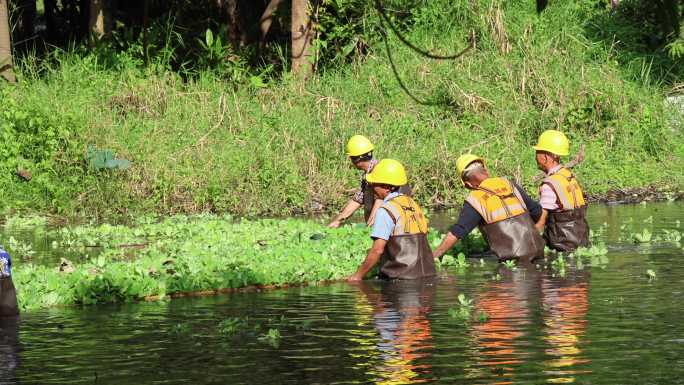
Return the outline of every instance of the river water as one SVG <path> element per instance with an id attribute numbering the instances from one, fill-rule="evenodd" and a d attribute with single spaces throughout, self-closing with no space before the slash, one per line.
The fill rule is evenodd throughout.
<path id="1" fill-rule="evenodd" d="M 679 230 L 684 207 L 680 202 L 624 206 L 591 206 L 590 223 L 595 229 L 605 222 L 609 225 L 600 238 L 608 245 L 608 256 L 598 263 L 577 268 L 572 263 L 563 277 L 554 269 L 520 268 L 514 271 L 492 263 L 470 260 L 470 268 L 454 269 L 434 280 L 408 282 L 365 282 L 354 286 L 345 283 L 159 302 L 45 310 L 23 314 L 19 320 L 0 322 L 0 384 L 229 384 L 294 383 L 321 384 L 354 383 L 402 384 L 407 383 L 517 384 L 548 383 L 609 384 L 684 384 L 684 270 L 682 245 L 663 241 L 635 245 L 625 227 L 647 228 L 657 235 L 666 229 Z M 447 226 L 453 214 L 433 215 L 433 225 Z M 460 305 L 458 295 L 471 302 L 470 307 Z M 34 258 L 51 258 L 47 250 Z M 458 316 L 466 310 L 470 317 Z M 655 278 L 646 275 L 652 269 Z"/>

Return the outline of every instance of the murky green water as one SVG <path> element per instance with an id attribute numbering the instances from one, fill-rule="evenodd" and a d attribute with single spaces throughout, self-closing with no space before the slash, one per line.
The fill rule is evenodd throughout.
<path id="1" fill-rule="evenodd" d="M 341 284 L 165 302 L 45 310 L 22 315 L 20 321 L 0 324 L 0 384 L 138 384 L 383 383 L 390 384 L 430 382 L 476 384 L 576 383 L 581 384 L 684 384 L 684 254 L 680 245 L 669 242 L 636 245 L 621 234 L 620 225 L 631 221 L 635 228 L 676 229 L 684 214 L 684 204 L 591 207 L 589 220 L 594 228 L 606 221 L 610 225 L 603 238 L 609 245 L 608 263 L 603 267 L 570 268 L 565 277 L 532 268 L 513 271 L 488 263 L 481 267 L 477 261 L 463 272 L 454 271 L 435 280 L 415 282 L 366 282 L 360 285 Z M 467 322 L 449 315 L 459 308 L 459 293 L 472 300 L 472 320 Z M 240 323 L 238 334 L 228 336 L 225 329 L 234 318 Z M 46 249 L 33 257 L 51 261 L 53 254 Z M 279 332 L 280 339 L 264 338 L 270 328 Z M 447 213 L 444 218 L 433 217 L 433 224 L 452 222 Z M 649 268 L 656 273 L 656 279 L 647 278 Z"/>

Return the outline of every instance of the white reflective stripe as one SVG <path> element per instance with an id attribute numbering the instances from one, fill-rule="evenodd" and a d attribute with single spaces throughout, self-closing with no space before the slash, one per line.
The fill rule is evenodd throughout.
<path id="1" fill-rule="evenodd" d="M 394 219 L 395 225 L 392 234 L 395 235 L 399 235 L 404 233 L 403 228 L 403 219 L 400 214 L 400 213 L 396 207 L 388 201 L 388 202 L 384 203 L 381 207 L 387 210 L 391 214 L 393 221 Z"/>
<path id="2" fill-rule="evenodd" d="M 516 203 L 508 205 L 508 212 L 507 212 L 505 208 L 501 208 L 493 211 L 490 214 L 491 217 L 489 223 L 509 218 L 508 214 L 510 211 L 510 217 L 513 217 L 525 212 L 527 212 L 521 204 Z"/>
<path id="3" fill-rule="evenodd" d="M 481 216 L 487 224 L 509 218 L 506 208 L 502 207 L 491 212 L 488 212 L 485 207 L 480 204 L 476 197 L 471 194 L 465 199 Z M 522 200 L 518 203 L 507 204 L 507 206 L 510 213 L 510 217 L 516 216 L 527 211 Z M 505 204 L 504 200 L 503 204 Z"/>
<path id="4" fill-rule="evenodd" d="M 486 223 L 490 222 L 486 220 L 488 216 L 485 209 L 481 204 L 479 200 L 474 196 L 474 193 L 472 193 L 466 198 L 466 202 L 468 202 L 481 216 L 485 221 Z"/>
<path id="5" fill-rule="evenodd" d="M 576 188 L 569 183 L 566 184 L 550 176 L 546 178 L 545 177 L 544 182 L 550 184 L 556 194 L 561 207 L 559 208 L 562 210 L 566 210 L 578 207 L 577 206 L 573 196 L 573 201 L 571 201 L 568 191 L 566 190 L 566 186 L 570 186 L 572 188 Z"/>
<path id="6" fill-rule="evenodd" d="M 518 189 L 514 187 L 513 190 L 515 195 L 526 212 L 528 209 L 522 196 Z"/>

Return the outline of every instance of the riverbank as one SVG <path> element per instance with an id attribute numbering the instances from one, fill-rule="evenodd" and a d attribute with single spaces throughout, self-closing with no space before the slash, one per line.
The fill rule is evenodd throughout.
<path id="1" fill-rule="evenodd" d="M 461 204 L 465 193 L 455 176 L 455 160 L 463 151 L 484 155 L 493 173 L 517 178 L 531 191 L 536 191 L 536 167 L 531 147 L 539 133 L 548 128 L 562 129 L 570 136 L 573 152 L 586 145 L 586 160 L 575 169 L 586 191 L 592 196 L 648 186 L 679 192 L 684 184 L 684 140 L 680 116 L 665 105 L 664 96 L 674 88 L 675 66 L 659 53 L 634 53 L 640 42 L 623 39 L 614 45 L 615 18 L 587 3 L 554 5 L 539 18 L 528 4 L 486 2 L 478 15 L 445 2 L 448 13 L 427 7 L 416 10 L 416 20 L 407 35 L 415 44 L 439 51 L 465 47 L 473 29 L 478 33 L 477 47 L 455 62 L 424 59 L 392 38 L 390 44 L 398 70 L 414 95 L 431 103 L 418 104 L 399 87 L 380 40 L 375 40 L 368 54 L 353 63 L 321 71 L 304 86 L 284 74 L 253 72 L 238 80 L 227 80 L 208 70 L 188 78 L 158 63 L 142 64 L 132 52 L 95 52 L 84 50 L 56 53 L 47 61 L 27 59 L 20 62 L 19 85 L 0 85 L 3 110 L 0 119 L 6 138 L 0 146 L 0 184 L 0 208 L 4 213 L 31 212 L 114 222 L 149 213 L 164 215 L 207 212 L 245 216 L 276 216 L 337 211 L 349 197 L 359 181 L 343 152 L 345 141 L 354 134 L 365 134 L 377 145 L 376 157 L 395 157 L 406 164 L 418 201 L 426 207 L 452 207 Z M 434 26 L 447 26 L 436 34 Z"/>

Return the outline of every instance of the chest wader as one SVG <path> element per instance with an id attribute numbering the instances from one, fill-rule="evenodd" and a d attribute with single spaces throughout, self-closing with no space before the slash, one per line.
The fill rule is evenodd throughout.
<path id="1" fill-rule="evenodd" d="M 7 316 L 14 316 L 19 314 L 16 296 L 16 291 L 11 277 L 0 278 L 0 317 Z"/>
<path id="2" fill-rule="evenodd" d="M 514 259 L 524 262 L 529 262 L 544 255 L 544 240 L 536 229 L 521 195 L 508 180 L 501 178 L 489 178 L 481 183 L 479 187 L 470 193 L 466 201 L 479 212 L 485 223 L 479 226 L 491 249 L 496 255 L 500 261 Z"/>
<path id="3" fill-rule="evenodd" d="M 544 237 L 549 247 L 559 251 L 572 251 L 581 246 L 589 246 L 589 228 L 586 218 L 587 206 L 581 188 L 573 174 L 565 168 L 561 168 L 560 170 L 546 178 L 542 183 L 549 185 L 556 194 L 559 209 L 548 213 L 547 220 L 544 231 Z"/>
<path id="4" fill-rule="evenodd" d="M 392 279 L 412 279 L 435 276 L 436 272 L 432 252 L 427 239 L 428 225 L 421 209 L 409 196 L 400 195 L 383 204 L 380 208 L 387 211 L 395 224 L 393 232 L 389 239 L 380 262 L 380 272 L 382 277 Z"/>
<path id="5" fill-rule="evenodd" d="M 365 222 L 368 222 L 376 199 L 372 188 L 370 184 L 365 181 L 362 182 L 363 198 L 364 218 Z M 412 196 L 412 190 L 408 184 L 400 187 L 398 192 L 404 195 L 408 196 Z"/>

